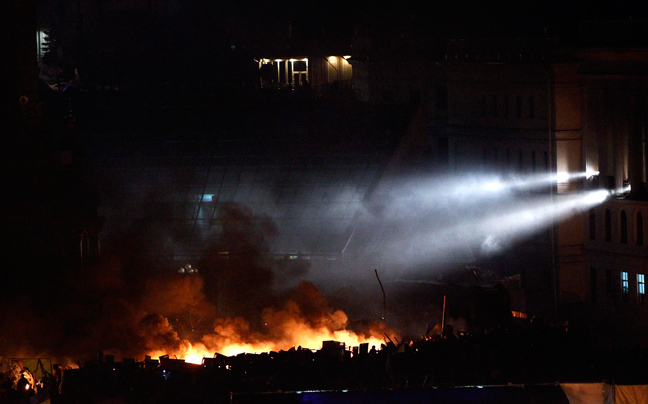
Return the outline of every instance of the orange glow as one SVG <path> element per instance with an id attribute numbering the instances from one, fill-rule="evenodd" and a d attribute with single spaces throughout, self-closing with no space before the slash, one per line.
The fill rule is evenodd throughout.
<path id="1" fill-rule="evenodd" d="M 263 333 L 256 333 L 250 330 L 249 325 L 246 321 L 240 318 L 217 318 L 214 324 L 213 332 L 201 336 L 200 340 L 192 343 L 184 339 L 176 352 L 165 352 L 158 350 L 147 353 L 153 357 L 168 354 L 189 363 L 201 364 L 204 357 L 210 358 L 214 357 L 216 353 L 227 356 L 233 356 L 243 353 L 259 353 L 275 351 L 285 351 L 299 346 L 305 349 L 318 350 L 322 348 L 323 341 L 336 341 L 344 343 L 347 349 L 358 346 L 362 343 L 367 343 L 378 348 L 385 342 L 384 331 L 388 331 L 382 323 L 378 323 L 365 335 L 347 329 L 347 317 L 345 313 L 339 310 L 326 313 L 320 313 L 321 317 L 307 319 L 300 311 L 299 306 L 288 303 L 284 309 L 266 309 L 263 316 L 266 328 Z"/>
<path id="2" fill-rule="evenodd" d="M 186 363 L 201 364 L 204 357 L 211 358 L 217 353 L 227 356 L 233 356 L 243 353 L 257 353 L 286 350 L 299 346 L 305 349 L 321 350 L 323 341 L 332 340 L 344 343 L 347 348 L 358 346 L 362 343 L 367 343 L 378 348 L 384 343 L 384 338 L 373 336 L 366 337 L 347 330 L 331 331 L 325 328 L 315 329 L 309 328 L 302 324 L 293 324 L 293 332 L 276 341 L 259 341 L 255 343 L 244 343 L 245 336 L 236 336 L 242 342 L 232 342 L 219 345 L 219 335 L 204 335 L 202 343 L 188 344 L 188 350 L 172 353 L 179 359 L 184 359 Z M 159 357 L 170 352 L 154 351 L 149 353 L 152 357 Z"/>

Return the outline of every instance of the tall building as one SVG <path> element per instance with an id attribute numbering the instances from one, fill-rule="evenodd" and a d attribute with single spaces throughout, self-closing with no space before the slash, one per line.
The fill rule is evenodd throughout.
<path id="1" fill-rule="evenodd" d="M 560 33 L 581 31 L 568 41 L 553 35 L 525 35 L 538 27 L 536 22 L 512 36 L 501 24 L 492 36 L 483 20 L 449 12 L 437 14 L 434 28 L 409 15 L 394 25 L 361 23 L 349 51 L 303 48 L 324 43 L 324 34 L 301 43 L 286 20 L 261 42 L 266 48 L 239 50 L 253 42 L 244 33 L 260 35 L 253 23 L 217 45 L 217 56 L 203 51 L 213 37 L 192 31 L 199 40 L 190 55 L 199 56 L 174 70 L 150 69 L 164 48 L 163 62 L 177 60 L 183 41 L 158 41 L 141 66 L 115 62 L 128 60 L 129 52 L 114 52 L 114 43 L 107 41 L 93 60 L 101 62 L 91 82 L 111 91 L 174 87 L 189 103 L 208 81 L 210 91 L 229 86 L 248 76 L 247 63 L 260 70 L 253 85 L 286 87 L 263 102 L 225 106 L 214 102 L 205 107 L 170 106 L 154 109 L 150 100 L 100 112 L 90 110 L 79 123 L 93 168 L 109 180 L 101 184 L 108 196 L 101 209 L 106 218 L 105 236 L 141 231 L 155 240 L 152 250 L 175 267 L 211 251 L 226 257 L 233 248 L 217 240 L 223 225 L 222 207 L 239 206 L 252 219 L 268 218 L 277 227 L 269 232 L 268 254 L 277 257 L 314 259 L 326 264 L 343 257 L 378 256 L 394 228 L 363 228 L 362 214 L 405 173 L 415 167 L 417 175 L 461 177 L 477 171 L 507 178 L 556 178 L 525 197 L 548 206 L 563 206 L 597 188 L 608 190 L 610 198 L 589 210 L 547 221 L 534 232 L 521 232 L 501 275 L 521 274 L 526 295 L 524 311 L 597 326 L 599 330 L 645 327 L 645 276 L 644 218 L 646 214 L 646 64 L 645 21 L 629 19 L 598 22 L 553 21 L 565 25 Z M 295 87 L 309 81 L 325 87 L 338 80 L 352 90 L 357 102 L 333 104 L 307 102 L 295 96 Z M 143 13 L 154 27 L 158 16 L 172 17 L 180 14 L 175 2 L 139 2 L 125 13 L 135 19 Z M 240 71 L 235 63 L 204 77 L 204 54 L 220 68 L 239 57 L 250 56 Z M 457 265 L 476 264 L 470 246 L 453 252 Z M 223 71 L 228 73 L 227 84 L 213 84 Z M 120 16 L 119 2 L 109 2 L 111 11 Z M 81 18 L 80 10 L 70 9 L 71 18 Z M 474 12 L 496 13 L 486 5 Z M 286 41 L 286 46 L 271 46 L 273 40 Z M 335 64 L 321 56 L 338 55 Z M 543 18 L 555 13 L 543 8 Z"/>
<path id="2" fill-rule="evenodd" d="M 407 102 L 415 93 L 426 109 L 427 127 L 420 135 L 428 138 L 435 172 L 462 174 L 477 170 L 486 170 L 506 177 L 536 174 L 555 176 L 556 182 L 534 196 L 559 206 L 574 197 L 599 188 L 610 192 L 606 202 L 566 218 L 560 218 L 524 243 L 523 248 L 534 249 L 522 262 L 523 284 L 527 289 L 528 304 L 530 314 L 551 313 L 573 324 L 587 325 L 604 334 L 622 331 L 624 336 L 640 339 L 647 324 L 645 308 L 645 275 L 644 218 L 646 214 L 646 151 L 645 138 L 646 116 L 646 44 L 638 40 L 647 29 L 644 21 L 583 22 L 578 40 L 563 43 L 559 38 L 521 39 L 498 39 L 452 38 L 427 41 L 414 52 L 409 49 L 411 41 L 374 43 L 372 38 L 359 38 L 352 63 L 361 98 L 368 102 Z"/>

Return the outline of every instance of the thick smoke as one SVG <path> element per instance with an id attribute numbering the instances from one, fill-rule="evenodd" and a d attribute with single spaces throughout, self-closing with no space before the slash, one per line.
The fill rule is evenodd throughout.
<path id="1" fill-rule="evenodd" d="M 348 317 L 343 311 L 329 307 L 326 297 L 310 282 L 298 282 L 294 288 L 282 289 L 274 287 L 275 276 L 297 275 L 307 272 L 306 265 L 290 268 L 284 261 L 279 265 L 268 257 L 268 242 L 276 231 L 269 218 L 255 215 L 246 208 L 234 204 L 223 206 L 219 214 L 219 230 L 210 241 L 212 249 L 198 265 L 200 273 L 182 274 L 172 267 L 164 271 L 147 265 L 139 251 L 132 251 L 128 248 L 146 248 L 147 242 L 137 235 L 151 236 L 141 229 L 124 239 L 118 247 L 105 252 L 100 262 L 80 268 L 65 268 L 59 283 L 54 285 L 45 299 L 26 296 L 2 306 L 2 322 L 3 336 L 0 349 L 4 357 L 49 357 L 61 364 L 72 365 L 95 357 L 101 353 L 142 359 L 144 355 L 177 355 L 227 353 L 230 346 L 237 345 L 243 350 L 287 349 L 296 344 L 318 349 L 323 339 L 334 339 L 350 333 Z M 367 335 L 380 335 L 386 327 L 378 325 L 366 325 L 361 331 Z M 224 250 L 229 252 L 228 259 L 221 259 L 217 253 Z"/>

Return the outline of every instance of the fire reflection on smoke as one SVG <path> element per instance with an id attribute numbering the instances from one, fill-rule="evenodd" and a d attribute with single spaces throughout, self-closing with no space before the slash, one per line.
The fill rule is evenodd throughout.
<path id="1" fill-rule="evenodd" d="M 194 342 L 181 338 L 165 318 L 158 315 L 150 315 L 142 319 L 140 330 L 142 336 L 147 338 L 146 354 L 154 357 L 169 354 L 193 363 L 200 363 L 203 357 L 212 357 L 215 353 L 230 356 L 245 352 L 265 352 L 285 350 L 298 346 L 313 349 L 321 348 L 322 341 L 331 340 L 343 342 L 348 346 L 357 346 L 362 343 L 378 346 L 384 342 L 384 332 L 391 332 L 381 323 L 377 323 L 362 332 L 357 332 L 347 329 L 348 323 L 347 315 L 342 311 L 328 308 L 325 301 L 315 286 L 307 282 L 302 282 L 293 293 L 293 297 L 289 299 L 279 308 L 269 307 L 263 310 L 262 317 L 263 325 L 260 331 L 252 330 L 248 321 L 240 317 L 214 317 L 211 331 L 199 335 Z M 316 302 L 317 307 L 301 307 L 298 300 L 307 296 L 310 303 Z"/>

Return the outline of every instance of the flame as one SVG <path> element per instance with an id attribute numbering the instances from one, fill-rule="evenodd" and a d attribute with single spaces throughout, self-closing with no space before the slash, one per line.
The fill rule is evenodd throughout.
<path id="1" fill-rule="evenodd" d="M 348 326 L 348 318 L 344 311 L 331 309 L 317 288 L 309 283 L 301 283 L 292 297 L 283 303 L 282 307 L 266 307 L 261 315 L 263 327 L 254 331 L 246 319 L 239 317 L 214 317 L 211 331 L 198 336 L 192 334 L 192 341 L 180 338 L 167 319 L 160 316 L 148 316 L 145 321 L 141 322 L 143 335 L 148 335 L 149 346 L 157 355 L 169 354 L 190 363 L 201 364 L 204 358 L 214 357 L 216 353 L 226 356 L 233 356 L 243 353 L 257 353 L 288 350 L 299 347 L 306 349 L 321 349 L 323 341 L 335 341 L 343 343 L 347 347 L 354 347 L 364 343 L 379 348 L 384 342 L 385 331 L 391 332 L 382 322 L 373 324 L 362 333 L 350 330 Z M 164 348 L 170 352 L 161 352 Z"/>
<path id="2" fill-rule="evenodd" d="M 347 318 L 346 314 L 339 310 L 329 313 L 324 313 L 319 317 L 309 320 L 293 305 L 289 305 L 283 310 L 267 310 L 264 317 L 267 321 L 265 333 L 252 332 L 247 322 L 240 318 L 219 318 L 215 321 L 214 332 L 202 335 L 200 341 L 192 343 L 184 340 L 178 346 L 178 352 L 163 352 L 157 349 L 152 352 L 150 356 L 158 356 L 170 353 L 178 359 L 184 359 L 186 363 L 201 364 L 204 358 L 214 357 L 216 353 L 226 356 L 233 356 L 243 353 L 257 353 L 287 350 L 298 347 L 305 349 L 321 349 L 323 341 L 331 340 L 344 343 L 346 347 L 354 347 L 366 342 L 370 346 L 380 347 L 384 342 L 383 329 L 379 327 L 369 331 L 369 336 L 346 329 Z"/>
<path id="3" fill-rule="evenodd" d="M 286 350 L 299 346 L 308 349 L 322 349 L 322 341 L 332 340 L 343 343 L 348 347 L 358 346 L 363 343 L 373 346 L 379 347 L 384 343 L 384 339 L 376 336 L 365 337 L 348 330 L 330 331 L 324 328 L 320 329 L 300 329 L 298 334 L 291 334 L 285 341 L 261 341 L 257 343 L 232 343 L 219 346 L 217 345 L 209 346 L 199 342 L 194 344 L 189 344 L 189 348 L 182 352 L 177 352 L 173 354 L 179 359 L 184 359 L 185 362 L 195 364 L 202 364 L 204 358 L 209 358 L 214 357 L 216 353 L 226 356 L 234 356 L 243 353 L 257 353 Z M 158 350 L 151 352 L 151 356 L 161 356 L 168 353 Z M 215 336 L 207 335 L 202 338 L 208 341 Z M 287 340 L 298 342 L 293 344 L 286 343 Z"/>

